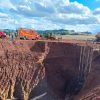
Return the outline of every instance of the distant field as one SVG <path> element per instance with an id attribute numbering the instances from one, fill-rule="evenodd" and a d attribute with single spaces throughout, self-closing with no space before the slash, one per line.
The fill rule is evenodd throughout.
<path id="1" fill-rule="evenodd" d="M 57 40 L 58 38 L 67 39 L 68 40 L 69 39 L 74 40 L 72 39 L 77 40 L 95 40 L 95 38 L 96 40 L 95 35 L 59 35 L 61 36 L 56 36 Z"/>

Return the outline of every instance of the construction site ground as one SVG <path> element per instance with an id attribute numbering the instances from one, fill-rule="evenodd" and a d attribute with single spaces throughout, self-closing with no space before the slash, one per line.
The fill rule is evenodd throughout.
<path id="1" fill-rule="evenodd" d="M 68 98 L 66 98 L 66 90 L 67 88 L 75 77 L 77 77 L 77 76 L 79 72 L 79 64 L 80 56 L 81 46 L 85 46 L 87 45 L 92 48 L 94 50 L 93 54 L 91 70 L 86 79 L 84 83 L 84 85 L 78 94 L 74 95 L 72 95 L 71 99 L 74 100 L 100 100 L 100 51 L 100 47 L 99 43 L 94 43 L 90 41 L 72 40 L 21 40 L 12 40 L 14 41 L 3 39 L 5 40 L 0 40 L 0 96 L 1 100 L 8 99 L 14 97 L 18 99 L 19 100 L 32 100 L 30 99 L 37 100 L 71 100 Z"/>

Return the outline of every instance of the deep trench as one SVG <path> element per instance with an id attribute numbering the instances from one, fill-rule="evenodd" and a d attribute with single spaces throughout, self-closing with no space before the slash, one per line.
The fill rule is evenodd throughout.
<path id="1" fill-rule="evenodd" d="M 36 96 L 40 95 L 41 94 L 45 92 L 49 93 L 47 94 L 48 95 L 43 97 L 44 97 L 38 100 L 47 100 L 48 99 L 48 100 L 65 100 L 66 99 L 66 100 L 75 100 L 73 98 L 74 95 L 77 95 L 80 91 L 84 85 L 85 79 L 84 79 L 84 75 L 80 76 L 80 74 L 78 73 L 77 68 L 79 64 L 79 61 L 78 60 L 79 60 L 79 55 L 80 55 L 78 51 L 81 49 L 77 46 L 76 45 L 71 45 L 69 44 L 67 46 L 64 45 L 65 47 L 62 46 L 62 45 L 59 45 L 63 47 L 57 51 L 55 50 L 54 52 L 52 49 L 51 50 L 47 56 L 46 59 L 45 58 L 43 62 L 46 70 L 46 75 L 45 75 L 45 79 L 31 93 L 29 98 L 29 100 L 30 98 L 34 98 Z M 61 57 L 58 56 L 58 57 L 56 57 L 57 56 L 57 54 L 55 56 L 52 53 L 59 52 L 60 51 L 61 52 L 62 50 L 61 49 L 63 49 L 64 50 L 62 54 Z M 71 65 L 69 64 L 69 66 L 68 66 L 66 61 L 69 59 L 71 61 L 72 60 L 74 64 L 71 64 Z M 53 48 L 52 45 L 49 44 L 49 46 L 51 46 L 50 48 L 52 48 L 55 49 L 55 47 Z M 68 53 L 72 53 L 71 55 L 73 55 L 73 56 L 70 57 Z M 73 50 L 74 51 L 73 54 L 72 51 L 71 51 L 73 49 L 74 46 L 74 49 L 77 49 L 77 50 Z M 48 56 L 53 55 L 54 57 L 51 57 L 51 58 Z M 71 70 L 70 66 L 73 66 Z M 67 52 L 64 49 L 67 49 Z M 75 69 L 75 66 L 77 66 L 76 69 Z M 66 57 L 66 53 L 68 57 Z M 68 68 L 66 68 L 66 64 Z M 68 49 L 71 49 L 71 50 L 68 50 Z M 63 64 L 63 61 L 65 64 Z M 64 60 L 67 59 L 66 61 Z M 73 66 L 75 64 L 75 66 Z M 76 70 L 76 72 L 74 70 Z M 55 44 L 58 45 L 58 44 Z M 65 69 L 62 69 L 65 68 Z M 51 52 L 53 52 L 51 53 Z M 73 57 L 74 56 L 74 58 Z M 50 73 L 52 73 L 50 74 Z M 55 75 L 53 76 L 53 75 Z M 46 84 L 44 85 L 44 84 Z M 75 46 L 76 46 L 76 47 Z M 58 47 L 59 48 L 59 47 Z M 75 54 L 76 53 L 76 54 Z M 74 54 L 74 55 L 73 55 Z M 77 56 L 76 55 L 77 55 Z M 75 57 L 76 56 L 76 57 Z M 74 61 L 75 60 L 75 61 Z M 71 62 L 70 62 L 71 63 Z M 74 69 L 74 70 L 73 70 Z M 55 77 L 54 76 L 55 76 Z M 53 78 L 54 77 L 54 78 Z"/>
<path id="2" fill-rule="evenodd" d="M 47 47 L 49 51 L 42 63 L 45 69 L 45 76 L 39 83 L 31 92 L 29 96 L 29 100 L 31 100 L 31 99 L 39 96 L 45 93 L 47 94 L 37 100 L 74 100 L 74 96 L 78 95 L 84 86 L 85 84 L 86 79 L 84 78 L 84 74 L 82 74 L 80 75 L 78 68 L 79 69 L 80 51 L 81 50 L 80 46 L 76 44 L 64 43 L 56 43 L 48 42 L 47 45 Z M 44 53 L 46 49 L 45 48 L 45 43 L 43 42 L 37 42 L 34 44 L 30 42 L 26 45 L 24 44 L 26 43 L 21 43 L 23 44 L 28 48 L 29 52 L 31 51 L 33 55 L 36 54 L 37 56 L 41 56 L 38 54 L 43 53 Z M 18 100 L 23 100 L 23 95 L 22 88 L 20 84 L 21 80 L 18 80 L 16 76 L 16 80 L 14 90 L 14 97 L 20 99 Z M 94 63 L 100 56 L 97 56 L 97 59 L 95 56 Z M 26 51 L 22 51 L 27 53 L 27 48 Z M 9 89 L 9 93 L 10 95 L 10 91 Z M 28 71 L 26 70 L 25 70 L 26 72 Z M 29 81 L 28 79 L 27 82 Z M 33 100 L 35 100 L 34 98 Z"/>
<path id="3" fill-rule="evenodd" d="M 76 75 L 72 75 L 71 72 L 72 71 L 66 70 L 66 76 L 63 71 L 58 71 L 57 73 L 61 74 L 60 75 L 60 77 L 59 78 L 63 80 L 63 85 L 60 89 L 59 88 L 57 92 L 56 89 L 52 89 L 55 88 L 51 86 L 49 80 L 47 79 L 48 75 L 46 75 L 44 79 L 39 83 L 37 87 L 34 88 L 29 97 L 29 100 L 46 92 L 48 93 L 47 95 L 39 99 L 40 100 L 74 100 L 73 97 L 73 96 L 78 95 L 78 94 L 84 85 L 85 80 L 84 79 L 84 78 L 79 76 L 78 74 Z M 67 75 L 67 79 L 66 77 Z"/>

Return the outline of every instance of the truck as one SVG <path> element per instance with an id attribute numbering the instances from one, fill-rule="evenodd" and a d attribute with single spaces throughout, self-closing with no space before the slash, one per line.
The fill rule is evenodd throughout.
<path id="1" fill-rule="evenodd" d="M 18 36 L 20 39 L 29 40 L 35 40 L 40 39 L 40 35 L 35 31 L 31 29 L 20 28 L 19 30 L 18 28 Z"/>
<path id="2" fill-rule="evenodd" d="M 0 38 L 5 38 L 6 37 L 6 33 L 2 32 L 1 30 L 0 33 Z"/>

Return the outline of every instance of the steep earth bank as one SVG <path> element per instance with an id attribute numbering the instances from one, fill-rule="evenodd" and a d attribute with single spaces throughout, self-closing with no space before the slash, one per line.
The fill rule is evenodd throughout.
<path id="1" fill-rule="evenodd" d="M 80 45 L 75 43 L 52 42 L 42 41 L 8 41 L 2 40 L 4 41 L 0 41 L 0 90 L 0 98 L 4 100 L 8 98 L 12 98 L 14 97 L 19 99 L 20 100 L 26 100 L 28 99 L 30 94 L 32 99 L 34 94 L 35 96 L 36 87 L 39 82 L 38 92 L 39 90 L 40 92 L 41 87 L 45 87 L 43 89 L 49 88 L 49 92 L 48 91 L 46 92 L 51 93 L 50 95 L 49 94 L 47 94 L 48 98 L 48 100 L 56 100 L 64 100 L 66 95 L 66 90 L 70 84 L 73 79 L 78 76 L 79 69 L 80 49 L 81 51 Z M 92 69 L 90 73 L 87 78 L 86 83 L 85 81 L 84 86 L 80 92 L 80 93 L 73 97 L 73 99 L 79 100 L 84 96 L 91 90 L 97 87 L 99 87 L 100 83 L 100 75 L 99 77 L 100 69 L 99 71 L 100 59 L 99 54 L 98 52 L 93 55 Z M 47 82 L 43 82 L 42 78 L 43 79 L 45 80 L 46 77 L 46 81 Z M 41 100 L 45 100 L 47 99 L 39 99 Z M 90 85 L 91 81 L 93 83 Z M 50 99 L 50 98 L 51 94 L 52 98 Z"/>

